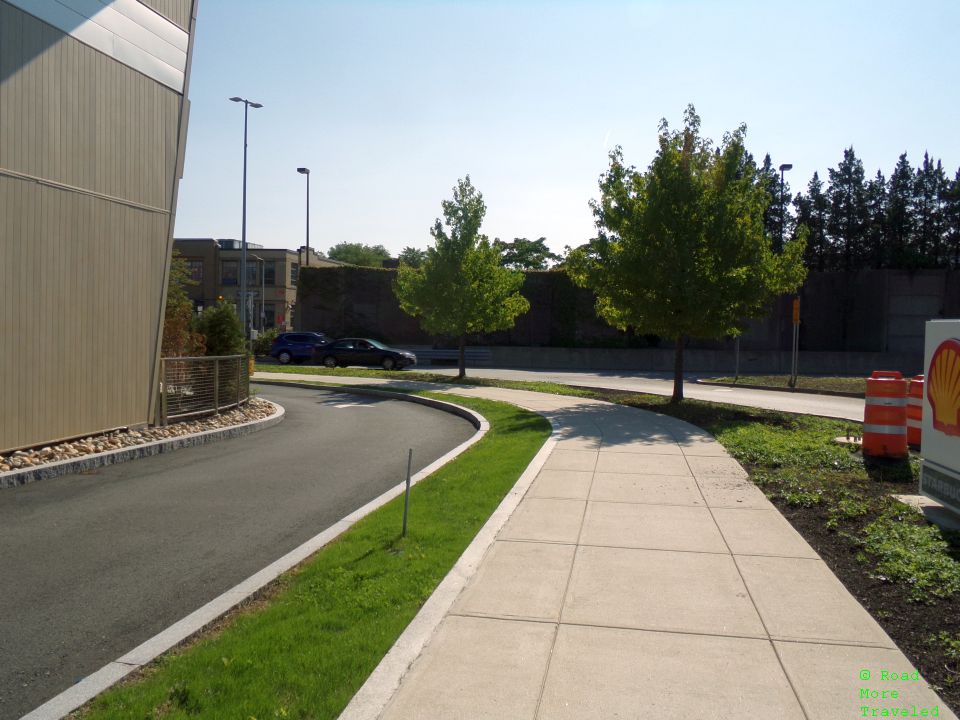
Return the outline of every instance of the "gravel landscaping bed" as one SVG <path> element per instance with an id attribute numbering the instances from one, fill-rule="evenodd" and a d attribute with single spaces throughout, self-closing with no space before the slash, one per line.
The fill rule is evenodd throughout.
<path id="1" fill-rule="evenodd" d="M 228 412 L 195 420 L 138 430 L 118 431 L 95 435 L 57 444 L 22 450 L 0 456 L 0 473 L 29 468 L 35 468 L 54 463 L 82 458 L 89 455 L 140 446 L 159 441 L 201 433 L 206 431 L 222 429 L 270 417 L 276 411 L 273 404 L 253 397 L 247 405 Z"/>

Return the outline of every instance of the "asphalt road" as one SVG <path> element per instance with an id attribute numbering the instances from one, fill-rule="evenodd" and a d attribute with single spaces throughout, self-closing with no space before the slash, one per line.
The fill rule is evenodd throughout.
<path id="1" fill-rule="evenodd" d="M 283 405 L 288 413 L 280 425 L 244 437 L 100 469 L 91 474 L 66 476 L 0 491 L 0 719 L 16 718 L 148 639 L 404 479 L 408 448 L 413 448 L 414 473 L 470 437 L 475 429 L 465 419 L 412 403 L 293 388 L 261 387 L 260 395 Z"/>
<path id="2" fill-rule="evenodd" d="M 864 410 L 864 399 L 788 392 L 706 386 L 692 382 L 697 375 L 688 375 L 684 386 L 684 397 L 782 411 L 852 420 L 862 423 Z M 628 390 L 668 396 L 672 394 L 673 386 L 672 373 L 635 373 L 620 371 L 589 372 L 585 371 L 508 369 L 467 367 L 467 374 L 471 376 L 504 379 L 555 382 L 562 384 Z M 416 369 L 455 376 L 456 368 L 434 367 L 427 365 Z"/>

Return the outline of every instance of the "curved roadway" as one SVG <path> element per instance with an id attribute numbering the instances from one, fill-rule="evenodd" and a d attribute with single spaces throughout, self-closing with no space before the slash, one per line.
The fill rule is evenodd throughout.
<path id="1" fill-rule="evenodd" d="M 713 386 L 690 382 L 696 375 L 688 375 L 684 385 L 684 397 L 694 399 L 851 420 L 863 422 L 864 400 L 860 398 Z M 668 396 L 673 392 L 672 373 L 634 373 L 626 371 L 586 371 L 468 368 L 467 373 L 476 377 L 551 382 L 568 385 L 625 390 Z M 426 367 L 422 370 L 455 376 L 456 369 Z"/>
<path id="2" fill-rule="evenodd" d="M 702 400 L 863 422 L 864 400 L 859 398 L 712 386 L 690 382 L 698 376 L 688 374 L 684 387 L 684 397 Z M 672 395 L 673 385 L 672 374 L 622 371 L 596 371 L 467 367 L 468 376 L 498 379 L 550 382 L 568 385 L 624 390 L 666 396 Z M 375 380 L 368 378 L 301 376 L 269 372 L 269 366 L 265 365 L 256 373 L 255 378 L 284 380 L 307 379 L 340 382 L 389 385 L 394 383 L 420 387 L 417 383 L 406 382 L 401 372 L 395 380 Z M 458 370 L 454 368 L 424 365 L 416 368 L 421 371 L 454 376 Z"/>
<path id="3" fill-rule="evenodd" d="M 0 719 L 17 718 L 211 600 L 403 480 L 409 447 L 414 449 L 414 473 L 473 435 L 474 426 L 460 417 L 412 403 L 293 388 L 261 388 L 261 395 L 286 407 L 286 418 L 278 426 L 247 436 L 99 469 L 91 474 L 64 476 L 0 492 Z"/>

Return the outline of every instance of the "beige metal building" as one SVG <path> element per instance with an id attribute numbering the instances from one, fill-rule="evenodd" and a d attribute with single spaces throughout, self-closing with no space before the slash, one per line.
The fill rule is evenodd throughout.
<path id="1" fill-rule="evenodd" d="M 296 250 L 266 248 L 247 242 L 247 285 L 249 296 L 248 314 L 253 330 L 263 330 L 277 327 L 287 330 L 293 329 L 292 312 L 296 302 L 299 268 L 306 265 L 306 249 L 302 247 Z M 194 285 L 188 287 L 187 292 L 198 312 L 213 306 L 219 298 L 238 304 L 240 291 L 240 241 L 232 239 L 190 238 L 176 238 L 173 249 L 185 259 Z M 322 257 L 311 249 L 309 266 L 314 267 L 340 266 L 342 263 Z"/>
<path id="2" fill-rule="evenodd" d="M 177 187 L 182 171 L 188 112 L 187 92 L 197 0 L 0 0 L 0 382 L 0 451 L 147 422 L 152 416 Z"/>

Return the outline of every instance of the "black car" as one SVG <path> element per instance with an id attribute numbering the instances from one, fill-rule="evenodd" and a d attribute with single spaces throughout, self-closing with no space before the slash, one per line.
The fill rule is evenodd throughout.
<path id="1" fill-rule="evenodd" d="M 368 366 L 380 366 L 387 370 L 402 369 L 416 364 L 416 356 L 411 352 L 391 348 L 375 340 L 364 338 L 342 338 L 315 349 L 313 358 L 315 362 L 319 362 L 328 367 L 357 365 Z"/>
<path id="2" fill-rule="evenodd" d="M 282 364 L 287 364 L 293 362 L 304 362 L 312 359 L 315 348 L 331 343 L 329 338 L 325 334 L 318 332 L 290 332 L 279 334 L 273 341 L 269 355 L 275 358 Z"/>

